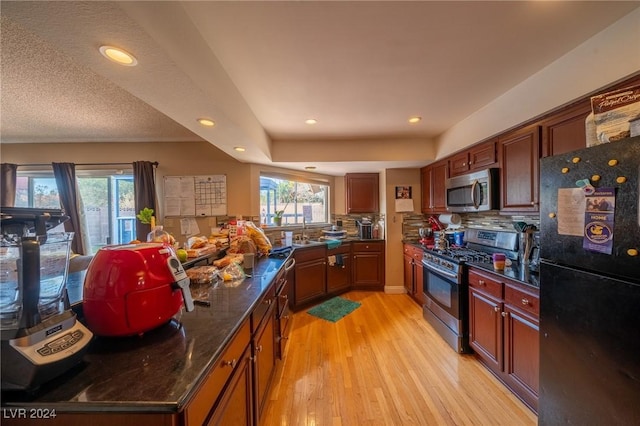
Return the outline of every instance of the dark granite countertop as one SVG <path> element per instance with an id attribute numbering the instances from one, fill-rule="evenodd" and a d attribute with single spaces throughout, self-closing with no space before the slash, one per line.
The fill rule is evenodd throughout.
<path id="1" fill-rule="evenodd" d="M 531 272 L 528 267 L 525 268 L 515 262 L 510 267 L 506 267 L 503 271 L 498 271 L 493 268 L 493 264 L 489 263 L 475 263 L 471 262 L 466 265 L 472 267 L 482 269 L 493 274 L 511 279 L 532 287 L 539 288 L 539 275 Z"/>
<path id="2" fill-rule="evenodd" d="M 506 267 L 504 271 L 495 271 L 492 263 L 478 263 L 470 262 L 466 265 L 473 267 L 479 268 L 491 273 L 511 279 L 532 287 L 539 288 L 539 277 L 536 273 L 532 273 L 528 268 L 524 268 L 514 261 L 510 267 Z M 403 240 L 403 244 L 409 244 L 422 249 L 427 248 L 417 241 L 407 240 Z"/>
<path id="3" fill-rule="evenodd" d="M 263 258 L 256 262 L 253 277 L 229 284 L 221 283 L 209 291 L 210 307 L 197 305 L 192 312 L 181 311 L 168 323 L 140 336 L 118 338 L 94 337 L 82 363 L 59 377 L 45 384 L 38 390 L 32 393 L 18 392 L 2 392 L 2 406 L 32 406 L 54 408 L 60 412 L 117 411 L 154 412 L 177 412 L 181 410 L 240 327 L 248 317 L 285 262 L 286 258 Z"/>

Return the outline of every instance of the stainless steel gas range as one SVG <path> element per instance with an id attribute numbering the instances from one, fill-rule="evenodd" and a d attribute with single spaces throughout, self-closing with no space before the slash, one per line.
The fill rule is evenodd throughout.
<path id="1" fill-rule="evenodd" d="M 465 232 L 465 247 L 452 246 L 444 250 L 427 249 L 424 253 L 422 262 L 424 273 L 423 289 L 426 301 L 423 307 L 423 316 L 453 349 L 460 353 L 468 353 L 472 352 L 469 346 L 468 291 L 467 262 L 484 263 L 491 263 L 491 253 L 498 252 L 505 253 L 510 260 L 517 261 L 517 234 L 513 232 L 470 229 Z"/>

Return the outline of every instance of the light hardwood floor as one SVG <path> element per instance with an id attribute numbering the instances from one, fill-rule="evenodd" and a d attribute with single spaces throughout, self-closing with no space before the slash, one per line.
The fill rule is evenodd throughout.
<path id="1" fill-rule="evenodd" d="M 424 320 L 419 306 L 406 295 L 354 291 L 341 296 L 362 303 L 361 307 L 335 323 L 316 318 L 303 310 L 294 314 L 290 339 L 283 362 L 278 366 L 262 418 L 262 425 L 340 425 L 535 425 L 538 418 L 472 356 L 456 354 Z"/>

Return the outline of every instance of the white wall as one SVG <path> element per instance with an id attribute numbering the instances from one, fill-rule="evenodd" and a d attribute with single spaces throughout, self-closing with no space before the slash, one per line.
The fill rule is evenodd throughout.
<path id="1" fill-rule="evenodd" d="M 438 140 L 437 159 L 443 158 L 474 143 L 495 135 L 579 98 L 591 94 L 596 90 L 640 71 L 640 9 L 637 9 L 562 57 L 454 126 L 443 134 Z"/>

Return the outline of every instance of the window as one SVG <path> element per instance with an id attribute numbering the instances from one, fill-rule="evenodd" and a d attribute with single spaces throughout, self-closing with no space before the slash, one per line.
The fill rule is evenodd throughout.
<path id="1" fill-rule="evenodd" d="M 277 212 L 282 212 L 281 224 L 329 223 L 329 187 L 326 183 L 318 182 L 286 179 L 280 176 L 267 175 L 263 174 L 260 178 L 260 194 L 261 224 L 277 226 Z"/>
<path id="2" fill-rule="evenodd" d="M 91 247 L 87 247 L 88 254 L 94 254 L 99 248 L 109 244 L 120 244 L 127 243 L 136 238 L 135 223 L 136 219 L 133 177 L 131 171 L 127 173 L 104 171 L 77 171 L 77 181 L 86 221 L 86 229 Z M 56 182 L 52 172 L 18 172 L 16 191 L 16 207 L 57 208 L 61 206 Z"/>

